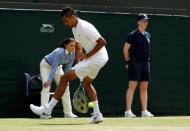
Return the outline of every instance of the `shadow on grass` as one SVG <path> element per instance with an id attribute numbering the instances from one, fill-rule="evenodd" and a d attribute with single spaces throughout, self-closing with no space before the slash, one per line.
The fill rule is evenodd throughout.
<path id="1" fill-rule="evenodd" d="M 89 125 L 91 123 L 57 123 L 59 124 L 53 123 L 46 123 L 48 124 L 44 123 L 42 123 L 38 125 L 52 125 L 50 126 L 57 125 Z"/>

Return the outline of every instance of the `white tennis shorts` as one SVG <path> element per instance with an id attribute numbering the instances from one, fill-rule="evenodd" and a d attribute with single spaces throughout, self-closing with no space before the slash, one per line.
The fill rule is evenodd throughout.
<path id="1" fill-rule="evenodd" d="M 72 68 L 72 69 L 76 71 L 75 72 L 77 76 L 81 81 L 87 76 L 91 78 L 91 79 L 95 79 L 97 75 L 100 70 L 107 62 L 109 58 L 108 57 L 107 51 L 103 49 L 103 51 L 100 51 L 96 53 L 96 54 L 91 57 L 87 59 L 85 59 L 81 61 Z"/>

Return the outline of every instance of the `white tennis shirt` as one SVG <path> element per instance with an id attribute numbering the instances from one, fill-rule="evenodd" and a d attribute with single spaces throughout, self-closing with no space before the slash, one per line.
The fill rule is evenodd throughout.
<path id="1" fill-rule="evenodd" d="M 87 54 L 90 51 L 96 46 L 97 42 L 96 42 L 101 36 L 100 34 L 94 26 L 90 23 L 84 20 L 78 18 L 78 21 L 77 26 L 72 28 L 72 31 L 76 42 L 79 42 L 86 52 Z M 105 58 L 103 57 L 108 58 L 107 50 L 106 50 L 105 46 L 101 48 L 94 56 L 98 56 L 103 58 Z"/>

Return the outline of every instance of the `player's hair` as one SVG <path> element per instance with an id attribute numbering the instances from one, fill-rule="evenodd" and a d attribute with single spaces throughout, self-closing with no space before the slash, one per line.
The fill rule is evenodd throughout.
<path id="1" fill-rule="evenodd" d="M 59 43 L 59 47 L 62 48 L 66 48 L 66 44 L 67 45 L 71 42 L 72 42 L 76 41 L 72 38 L 67 38 L 65 39 Z"/>
<path id="2" fill-rule="evenodd" d="M 66 7 L 62 9 L 61 16 L 62 17 L 66 16 L 67 17 L 71 17 L 72 15 L 77 16 L 77 15 L 76 11 L 72 8 L 70 7 Z"/>

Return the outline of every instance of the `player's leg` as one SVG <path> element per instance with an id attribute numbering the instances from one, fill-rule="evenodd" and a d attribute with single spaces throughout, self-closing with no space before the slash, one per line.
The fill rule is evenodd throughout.
<path id="1" fill-rule="evenodd" d="M 87 77 L 84 78 L 82 84 L 83 82 L 84 88 L 85 86 L 85 91 L 86 91 L 91 101 L 96 101 L 97 99 L 96 91 L 92 84 L 92 79 L 87 76 Z"/>
<path id="2" fill-rule="evenodd" d="M 92 84 L 92 79 L 90 77 L 86 76 L 83 80 L 83 83 L 85 90 L 90 98 L 90 99 L 93 103 L 94 107 L 93 105 L 93 112 L 92 121 L 90 122 L 97 123 L 103 121 L 103 118 L 102 113 L 100 113 L 98 101 L 96 91 L 93 85 Z"/>
<path id="3" fill-rule="evenodd" d="M 93 85 L 92 84 L 92 79 L 87 76 L 87 78 L 86 76 L 83 80 L 83 84 L 85 88 L 85 90 L 87 93 L 90 99 L 90 102 L 91 100 L 94 104 L 94 113 L 97 114 L 95 113 L 100 113 L 98 104 L 96 91 Z"/>
<path id="4" fill-rule="evenodd" d="M 75 70 L 71 69 L 68 71 L 68 72 L 61 76 L 60 81 L 57 88 L 56 89 L 55 93 L 53 97 L 54 99 L 59 100 L 61 98 L 65 91 L 69 82 L 72 80 L 77 78 L 76 73 L 75 75 Z"/>
<path id="5" fill-rule="evenodd" d="M 40 64 L 40 73 L 42 80 L 42 87 L 43 85 L 46 81 L 47 81 L 49 76 L 50 68 L 49 64 L 43 59 Z M 49 99 L 49 93 L 50 87 L 44 88 L 46 87 L 43 87 L 41 93 L 41 106 L 43 106 L 48 103 Z M 35 113 L 40 116 L 41 119 L 49 119 L 51 118 L 51 114 L 49 114 L 45 115 L 41 114 L 42 108 L 37 108 L 40 109 L 36 112 Z M 31 103 L 30 107 L 33 112 L 33 108 L 35 111 L 36 107 L 32 104 Z"/>
<path id="6" fill-rule="evenodd" d="M 148 85 L 150 78 L 150 66 L 148 62 L 147 63 L 143 63 L 142 66 L 142 74 L 141 76 L 139 85 L 140 89 L 140 96 L 142 108 L 142 117 L 153 117 L 153 115 L 147 110 L 148 94 L 147 89 L 148 91 Z"/>
<path id="7" fill-rule="evenodd" d="M 65 91 L 69 81 L 73 80 L 73 79 L 77 78 L 77 77 L 74 70 L 70 69 L 72 70 L 69 70 L 68 72 L 61 76 L 60 81 L 52 98 L 49 103 L 39 107 L 32 104 L 30 106 L 31 110 L 37 115 L 42 116 L 40 115 L 47 116 L 51 115 L 51 113 L 53 109 L 56 105 L 57 104 L 59 99 L 61 99 L 61 98 Z"/>
<path id="8" fill-rule="evenodd" d="M 50 67 L 48 63 L 43 59 L 40 64 L 40 73 L 42 81 L 42 87 L 43 85 L 48 79 L 50 71 Z M 41 95 L 41 106 L 42 106 L 48 103 L 49 101 L 50 93 L 49 95 L 50 87 L 50 86 L 46 88 L 44 87 L 42 88 Z"/>
<path id="9" fill-rule="evenodd" d="M 97 97 L 95 89 L 92 84 L 92 80 L 96 78 L 97 75 L 101 68 L 105 65 L 106 61 L 97 61 L 100 59 L 96 59 L 91 57 L 91 59 L 84 60 L 80 62 L 76 65 L 73 67 L 77 76 L 83 83 L 85 89 L 91 100 L 94 104 L 94 108 L 93 106 L 94 111 L 91 122 L 93 123 L 97 123 L 103 121 L 103 117 L 101 112 L 100 114 L 99 107 Z"/>
<path id="10" fill-rule="evenodd" d="M 64 94 L 63 95 L 61 99 L 62 99 L 63 108 L 64 116 L 70 118 L 74 118 L 78 117 L 76 115 L 72 113 L 72 109 L 70 97 L 69 84 L 66 89 Z M 58 66 L 57 70 L 56 70 L 54 78 L 56 83 L 56 85 L 58 85 L 60 80 L 60 78 L 64 73 L 62 67 L 62 65 L 61 65 L 59 66 Z"/>

